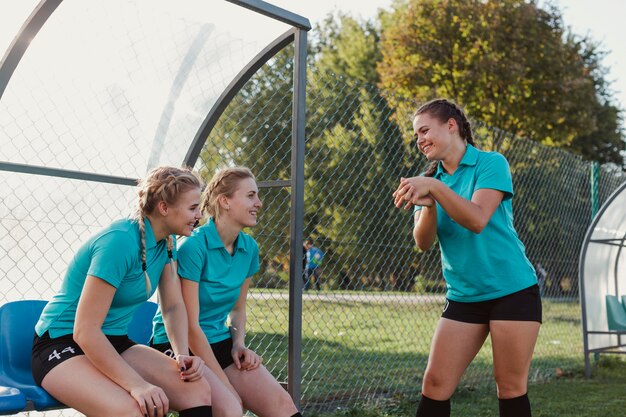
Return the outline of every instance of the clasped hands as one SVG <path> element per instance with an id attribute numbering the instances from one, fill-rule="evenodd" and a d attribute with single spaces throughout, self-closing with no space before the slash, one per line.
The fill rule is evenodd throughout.
<path id="1" fill-rule="evenodd" d="M 428 177 L 418 176 L 419 177 L 401 178 L 399 185 L 393 194 L 394 200 L 394 205 L 398 208 L 404 206 L 403 209 L 406 210 L 413 206 L 423 206 L 430 207 L 434 205 L 435 201 L 431 195 L 431 190 L 432 178 Z"/>

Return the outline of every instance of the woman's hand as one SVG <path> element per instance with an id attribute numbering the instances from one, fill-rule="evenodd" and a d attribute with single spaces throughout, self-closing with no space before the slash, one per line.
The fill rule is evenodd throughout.
<path id="1" fill-rule="evenodd" d="M 202 378 L 201 368 L 204 363 L 200 357 L 194 356 L 182 355 L 180 354 L 175 357 L 181 372 L 181 379 L 185 381 L 195 381 Z"/>
<path id="2" fill-rule="evenodd" d="M 146 382 L 143 384 L 131 389 L 130 394 L 137 402 L 144 416 L 153 417 L 165 417 L 169 410 L 169 402 L 163 390 L 159 387 Z"/>
<path id="3" fill-rule="evenodd" d="M 393 193 L 394 200 L 394 204 L 398 209 L 404 205 L 405 211 L 414 205 L 432 207 L 435 203 L 434 199 L 430 196 L 430 186 L 432 179 L 427 177 L 412 177 L 410 178 L 401 178 L 399 186 Z"/>
<path id="4" fill-rule="evenodd" d="M 241 345 L 233 345 L 231 352 L 232 357 L 236 366 L 240 370 L 252 370 L 258 368 L 262 362 L 262 358 L 252 350 L 245 347 Z"/>

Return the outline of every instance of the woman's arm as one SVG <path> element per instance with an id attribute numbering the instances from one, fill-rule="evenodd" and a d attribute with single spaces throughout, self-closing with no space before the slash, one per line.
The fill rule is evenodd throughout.
<path id="1" fill-rule="evenodd" d="M 102 326 L 110 307 L 117 288 L 94 276 L 89 275 L 86 279 L 78 305 L 73 333 L 74 339 L 84 352 L 86 356 L 97 369 L 130 393 L 140 406 L 142 413 L 146 414 L 146 404 L 154 404 L 160 409 L 168 410 L 169 405 L 168 401 L 162 389 L 147 382 L 119 355 L 102 331 Z"/>
<path id="2" fill-rule="evenodd" d="M 426 196 L 432 197 L 452 219 L 460 225 L 475 233 L 480 233 L 488 223 L 504 196 L 502 191 L 487 188 L 475 190 L 470 201 L 460 196 L 442 182 L 434 178 L 421 176 L 403 179 L 395 194 L 397 206 L 406 201 L 412 202 L 421 200 Z"/>
<path id="3" fill-rule="evenodd" d="M 423 206 L 421 210 L 415 212 L 414 217 L 414 223 L 413 236 L 416 244 L 420 250 L 424 251 L 429 249 L 433 244 L 437 235 L 437 214 L 436 207 L 434 204 L 431 206 Z"/>
<path id="4" fill-rule="evenodd" d="M 460 196 L 442 182 L 432 178 L 431 184 L 430 194 L 439 204 L 446 213 L 456 222 L 474 233 L 479 234 L 489 222 L 493 214 L 504 197 L 504 192 L 493 189 L 481 189 L 474 191 L 470 201 Z"/>
<path id="5" fill-rule="evenodd" d="M 158 288 L 158 293 L 160 306 L 167 335 L 182 372 L 181 376 L 188 380 L 193 381 L 202 377 L 200 367 L 202 363 L 199 357 L 195 358 L 189 356 L 188 332 L 187 331 L 188 323 L 187 312 L 183 300 L 180 283 L 178 279 L 174 274 L 177 264 L 175 260 L 171 264 L 165 265 L 160 278 Z"/>
<path id="6" fill-rule="evenodd" d="M 245 329 L 247 317 L 246 312 L 246 305 L 247 295 L 251 279 L 248 277 L 244 282 L 241 288 L 239 297 L 230 313 L 231 330 L 231 334 L 233 341 L 233 347 L 232 354 L 234 362 L 238 369 L 249 370 L 255 369 L 260 365 L 262 361 L 261 357 L 251 350 L 245 347 Z"/>
<path id="7" fill-rule="evenodd" d="M 239 398 L 238 394 L 228 379 L 225 373 L 216 359 L 209 342 L 199 323 L 199 314 L 200 310 L 199 301 L 199 283 L 185 279 L 180 279 L 183 298 L 187 313 L 188 319 L 189 345 L 192 352 L 201 358 L 209 369 L 214 372 L 224 385 Z"/>

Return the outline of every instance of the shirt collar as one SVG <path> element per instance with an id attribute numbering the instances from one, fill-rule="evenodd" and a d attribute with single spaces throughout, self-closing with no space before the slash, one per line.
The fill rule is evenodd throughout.
<path id="1" fill-rule="evenodd" d="M 465 152 L 459 164 L 459 167 L 463 165 L 470 166 L 475 166 L 477 162 L 478 155 L 478 151 L 475 147 L 470 144 L 467 144 Z M 441 161 L 439 161 L 435 175 L 436 178 L 446 173 L 444 169 Z"/>
<path id="2" fill-rule="evenodd" d="M 214 249 L 225 248 L 223 243 L 216 228 L 215 223 L 213 218 L 210 218 L 208 222 L 203 226 L 205 232 L 207 247 L 209 249 Z M 234 251 L 242 251 L 247 252 L 247 248 L 245 246 L 243 236 L 243 232 L 240 231 L 235 241 L 234 246 Z"/>

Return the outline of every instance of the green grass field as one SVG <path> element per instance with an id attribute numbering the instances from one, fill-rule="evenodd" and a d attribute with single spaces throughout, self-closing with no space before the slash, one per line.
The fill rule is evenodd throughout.
<path id="1" fill-rule="evenodd" d="M 393 416 L 414 415 L 415 406 L 430 344 L 430 340 L 442 307 L 440 299 L 409 303 L 410 295 L 391 302 L 378 303 L 360 292 L 354 300 L 333 301 L 307 298 L 303 301 L 302 382 L 303 405 L 308 414 L 333 412 L 337 415 Z M 579 304 L 544 300 L 543 323 L 531 368 L 531 394 L 536 415 L 597 415 L 593 414 L 570 414 L 585 409 L 576 407 L 575 403 L 583 400 L 586 387 L 602 390 L 605 385 L 615 386 L 623 391 L 611 402 L 622 408 L 621 414 L 602 413 L 603 417 L 626 415 L 622 398 L 626 384 L 626 368 L 620 360 L 603 361 L 594 379 L 588 381 L 581 378 L 583 361 Z M 286 381 L 288 300 L 271 298 L 270 293 L 257 292 L 257 297 L 248 300 L 248 344 L 262 354 L 269 369 L 282 381 Z M 492 377 L 491 348 L 489 339 L 468 370 L 454 399 L 454 414 L 468 416 L 497 416 L 497 403 Z M 552 407 L 553 413 L 541 413 L 542 404 L 552 404 L 557 397 L 563 397 L 563 411 Z M 596 408 L 605 400 L 597 399 Z M 373 408 L 373 414 L 368 414 L 367 408 Z"/>
<path id="2" fill-rule="evenodd" d="M 626 362 L 621 357 L 603 357 L 594 369 L 594 377 L 588 381 L 582 377 L 582 367 L 548 382 L 531 384 L 529 392 L 534 417 L 622 417 L 626 415 Z M 382 400 L 371 401 L 326 412 L 314 410 L 306 413 L 307 417 L 411 417 L 415 415 L 418 397 L 409 397 L 404 394 Z M 460 388 L 452 399 L 452 415 L 468 417 L 498 417 L 498 404 L 493 387 L 484 387 L 477 389 Z"/>

